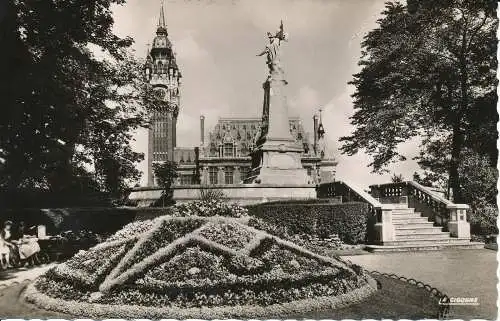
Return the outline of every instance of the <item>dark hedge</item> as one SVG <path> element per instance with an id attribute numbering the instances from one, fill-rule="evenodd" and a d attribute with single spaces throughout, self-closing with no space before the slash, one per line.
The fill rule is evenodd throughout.
<path id="1" fill-rule="evenodd" d="M 317 202 L 316 204 L 306 203 L 299 203 L 295 201 L 289 203 L 283 202 L 279 204 L 267 203 L 248 206 L 249 214 L 265 222 L 265 228 L 269 231 L 275 229 L 277 234 L 285 232 L 292 235 L 299 235 L 304 234 L 322 237 L 327 237 L 332 234 L 337 234 L 343 243 L 350 244 L 356 244 L 369 242 L 368 231 L 368 226 L 371 222 L 367 203 L 356 202 L 336 204 L 332 203 Z"/>
<path id="2" fill-rule="evenodd" d="M 11 220 L 16 226 L 20 221 L 24 221 L 27 227 L 38 225 L 46 225 L 48 234 L 55 235 L 61 232 L 69 230 L 86 230 L 101 234 L 110 234 L 117 231 L 127 224 L 135 220 L 143 220 L 169 214 L 170 208 L 143 208 L 114 207 L 90 208 L 54 208 L 46 210 L 38 209 L 5 209 L 0 212 L 0 224 L 7 220 Z"/>

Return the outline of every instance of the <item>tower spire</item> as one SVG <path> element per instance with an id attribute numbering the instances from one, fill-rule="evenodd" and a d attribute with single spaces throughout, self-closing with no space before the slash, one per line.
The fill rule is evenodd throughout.
<path id="1" fill-rule="evenodd" d="M 161 7 L 158 26 L 160 28 L 166 28 L 166 25 L 164 11 L 164 1 L 162 0 L 161 3 Z"/>
<path id="2" fill-rule="evenodd" d="M 167 29 L 165 17 L 164 4 L 164 0 L 161 0 L 161 4 L 160 13 L 158 21 L 157 34 L 163 34 L 167 35 Z"/>
<path id="3" fill-rule="evenodd" d="M 318 139 L 322 139 L 324 136 L 325 132 L 324 127 L 322 123 L 322 108 L 320 108 L 319 111 L 319 122 L 317 136 L 318 134 Z"/>

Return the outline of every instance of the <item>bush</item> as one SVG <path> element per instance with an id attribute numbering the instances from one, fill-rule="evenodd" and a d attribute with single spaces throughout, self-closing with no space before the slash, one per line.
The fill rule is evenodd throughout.
<path id="1" fill-rule="evenodd" d="M 471 227 L 471 233 L 475 235 L 482 236 L 486 236 L 492 234 L 498 234 L 498 228 L 496 222 L 498 214 L 498 208 L 485 202 L 476 202 L 471 205 L 471 210 L 469 213 L 469 220 Z"/>
<path id="2" fill-rule="evenodd" d="M 237 218 L 247 216 L 247 210 L 237 204 L 228 204 L 216 199 L 201 201 L 196 201 L 175 205 L 173 208 L 173 216 L 200 216 L 205 217 L 218 216 L 233 217 Z"/>
<path id="3" fill-rule="evenodd" d="M 290 203 L 270 204 L 261 204 L 248 207 L 249 214 L 264 221 L 251 220 L 249 224 L 259 229 L 259 228 L 281 237 L 289 239 L 290 236 L 307 234 L 312 236 L 327 237 L 333 234 L 337 234 L 343 243 L 352 244 L 362 243 L 367 241 L 367 224 L 369 217 L 368 204 L 358 202 L 338 204 L 331 204 L 320 202 L 313 204 L 302 204 L 295 202 Z"/>
<path id="4" fill-rule="evenodd" d="M 201 201 L 205 201 L 205 202 L 214 200 L 219 201 L 220 201 L 226 198 L 226 197 L 223 191 L 219 189 L 215 189 L 201 188 L 199 191 L 199 198 Z"/>

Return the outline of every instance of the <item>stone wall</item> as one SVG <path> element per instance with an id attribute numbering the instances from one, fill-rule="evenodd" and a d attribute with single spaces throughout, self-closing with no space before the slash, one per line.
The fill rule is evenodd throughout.
<path id="1" fill-rule="evenodd" d="M 208 190 L 212 189 L 224 192 L 225 199 L 229 202 L 233 202 L 244 205 L 256 204 L 271 201 L 296 199 L 309 199 L 316 198 L 316 189 L 314 185 L 292 186 L 288 186 L 249 184 L 241 185 L 230 185 L 202 186 L 198 185 L 182 186 L 178 186 L 174 187 L 174 200 L 178 203 L 182 203 L 200 199 L 200 189 Z M 129 197 L 131 201 L 136 202 L 138 206 L 147 206 L 156 200 L 160 198 L 162 191 L 160 188 L 136 188 L 131 193 Z"/>

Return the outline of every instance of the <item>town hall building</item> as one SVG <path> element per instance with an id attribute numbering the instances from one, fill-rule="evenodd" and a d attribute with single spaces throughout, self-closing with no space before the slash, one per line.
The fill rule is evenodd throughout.
<path id="1" fill-rule="evenodd" d="M 220 118 L 214 128 L 206 132 L 205 127 L 205 116 L 200 115 L 200 145 L 196 147 L 177 147 L 176 123 L 180 110 L 181 84 L 181 75 L 168 34 L 164 10 L 162 5 L 156 35 L 148 52 L 144 69 L 146 81 L 153 86 L 156 95 L 164 101 L 162 107 L 151 112 L 151 127 L 148 132 L 147 182 L 148 186 L 157 186 L 152 164 L 168 161 L 176 162 L 178 169 L 178 178 L 175 185 L 226 185 L 241 184 L 249 175 L 252 165 L 252 159 L 250 155 L 260 134 L 262 120 L 258 118 Z M 325 132 L 320 115 L 314 115 L 312 119 L 313 123 L 313 137 L 308 133 L 304 131 L 302 120 L 298 118 L 289 118 L 289 126 L 291 135 L 302 149 L 301 158 L 302 165 L 307 171 L 311 185 L 334 180 L 337 161 L 327 153 L 327 145 L 324 136 Z"/>

